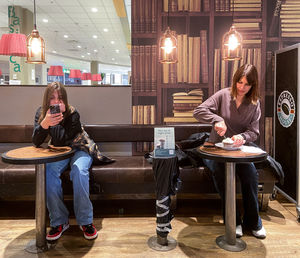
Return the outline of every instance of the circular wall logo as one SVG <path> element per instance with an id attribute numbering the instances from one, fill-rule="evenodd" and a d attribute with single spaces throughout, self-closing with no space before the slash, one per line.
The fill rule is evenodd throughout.
<path id="1" fill-rule="evenodd" d="M 279 96 L 277 102 L 277 116 L 279 121 L 282 126 L 286 128 L 291 126 L 294 120 L 295 116 L 295 103 L 294 99 L 292 95 L 289 91 L 283 91 Z"/>

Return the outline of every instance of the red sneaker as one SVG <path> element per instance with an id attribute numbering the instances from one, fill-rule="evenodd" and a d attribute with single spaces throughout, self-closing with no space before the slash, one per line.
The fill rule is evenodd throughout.
<path id="1" fill-rule="evenodd" d="M 98 234 L 96 229 L 94 225 L 93 224 L 90 224 L 86 225 L 80 226 L 80 228 L 83 232 L 84 233 L 84 237 L 89 240 L 91 240 L 97 238 Z"/>
<path id="2" fill-rule="evenodd" d="M 52 241 L 56 240 L 61 237 L 62 233 L 68 229 L 69 227 L 69 223 L 65 224 L 62 224 L 58 226 L 55 227 L 51 227 L 51 229 L 47 235 L 46 238 L 47 240 Z"/>

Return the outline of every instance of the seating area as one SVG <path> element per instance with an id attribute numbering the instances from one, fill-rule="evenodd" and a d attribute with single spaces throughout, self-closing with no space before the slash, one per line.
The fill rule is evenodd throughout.
<path id="1" fill-rule="evenodd" d="M 92 166 L 90 179 L 91 183 L 91 200 L 114 199 L 155 199 L 155 184 L 151 164 L 149 164 L 142 154 L 137 155 L 128 156 L 109 156 L 117 161 L 109 165 Z M 34 200 L 35 196 L 35 172 L 34 165 L 14 165 L 0 162 L 0 200 Z M 153 142 L 154 132 L 154 125 L 85 125 L 85 129 L 94 141 L 100 144 L 101 150 L 101 143 L 112 143 L 127 142 L 131 143 L 142 142 Z M 177 199 L 202 199 L 219 198 L 215 190 L 212 180 L 206 167 L 201 166 L 199 167 L 188 167 L 180 168 L 180 177 L 182 181 L 182 187 L 177 195 Z M 0 153 L 19 147 L 32 145 L 31 138 L 33 126 L 29 125 L 0 125 Z M 278 180 L 270 169 L 264 168 L 259 170 L 259 191 L 260 209 L 265 210 L 268 205 L 269 198 L 273 191 L 274 185 Z M 190 125 L 174 125 L 176 142 L 184 140 L 194 133 L 209 132 L 211 128 L 211 125 L 192 124 Z M 72 199 L 72 187 L 68 175 L 68 170 L 62 175 L 65 199 Z"/>

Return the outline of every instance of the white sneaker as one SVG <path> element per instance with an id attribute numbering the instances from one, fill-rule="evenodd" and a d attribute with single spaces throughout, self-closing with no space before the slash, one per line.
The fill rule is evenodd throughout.
<path id="1" fill-rule="evenodd" d="M 262 228 L 258 230 L 252 230 L 252 234 L 257 238 L 262 239 L 266 238 L 266 231 L 264 227 L 262 225 Z"/>
<path id="2" fill-rule="evenodd" d="M 241 225 L 237 225 L 236 228 L 236 237 L 239 238 L 243 236 L 242 226 Z"/>

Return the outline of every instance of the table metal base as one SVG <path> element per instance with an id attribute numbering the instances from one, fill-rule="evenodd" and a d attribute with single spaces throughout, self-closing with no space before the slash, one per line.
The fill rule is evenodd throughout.
<path id="1" fill-rule="evenodd" d="M 36 244 L 36 240 L 34 239 L 32 240 L 30 240 L 27 245 L 26 244 L 25 251 L 26 251 L 30 253 L 40 253 L 44 252 L 48 250 L 48 245 L 44 246 L 46 247 L 41 248 L 37 247 Z"/>
<path id="2" fill-rule="evenodd" d="M 148 246 L 153 249 L 157 251 L 169 251 L 173 249 L 177 246 L 177 241 L 173 238 L 169 236 L 167 237 L 168 243 L 168 245 L 161 245 L 157 243 L 157 237 L 156 235 L 151 237 L 148 240 Z"/>
<path id="3" fill-rule="evenodd" d="M 235 245 L 228 244 L 225 239 L 225 235 L 223 235 L 216 238 L 216 242 L 219 247 L 228 251 L 237 252 L 243 251 L 246 247 L 246 243 L 241 239 L 237 238 L 236 241 Z"/>

